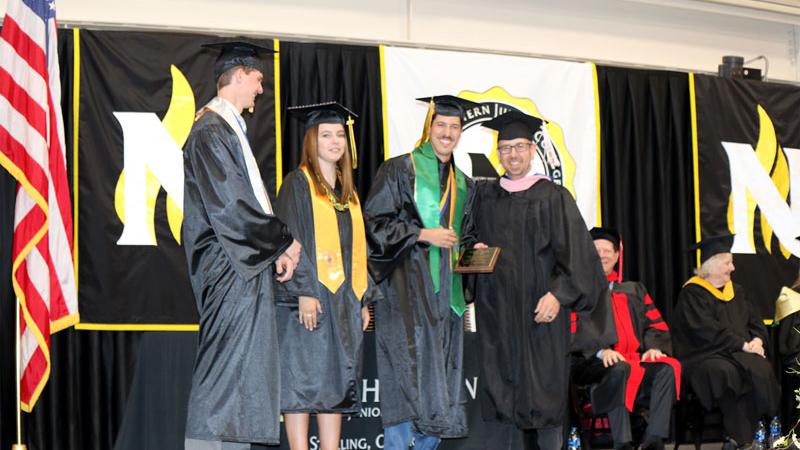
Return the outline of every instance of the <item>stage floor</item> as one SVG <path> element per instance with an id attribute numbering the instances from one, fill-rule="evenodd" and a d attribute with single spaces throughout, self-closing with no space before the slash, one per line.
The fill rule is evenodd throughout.
<path id="1" fill-rule="evenodd" d="M 721 442 L 717 443 L 705 443 L 701 445 L 701 450 L 721 450 L 722 444 Z M 694 450 L 694 444 L 686 443 L 680 445 L 680 450 Z M 668 444 L 665 446 L 666 450 L 674 450 L 675 447 L 674 444 Z M 592 447 L 596 450 L 606 449 L 610 449 L 610 447 Z"/>

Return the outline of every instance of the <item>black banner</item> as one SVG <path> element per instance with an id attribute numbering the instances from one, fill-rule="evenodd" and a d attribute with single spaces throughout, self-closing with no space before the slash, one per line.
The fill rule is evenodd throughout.
<path id="1" fill-rule="evenodd" d="M 182 218 L 183 176 L 182 147 L 192 126 L 195 112 L 216 94 L 212 71 L 217 52 L 200 48 L 201 44 L 218 41 L 222 38 L 190 34 L 106 31 L 80 31 L 80 93 L 78 158 L 78 225 L 77 229 L 79 282 L 80 328 L 115 329 L 181 329 L 180 324 L 196 324 L 197 315 L 180 240 Z M 254 114 L 244 114 L 252 147 L 269 191 L 275 195 L 275 117 L 273 58 L 268 58 L 263 84 L 264 92 L 257 100 Z M 258 44 L 272 49 L 273 40 L 253 39 Z"/>
<path id="2" fill-rule="evenodd" d="M 797 277 L 800 242 L 796 238 L 800 233 L 800 115 L 800 87 L 746 80 L 727 80 L 711 76 L 695 75 L 693 79 L 696 111 L 696 161 L 698 173 L 697 197 L 699 238 L 728 233 L 736 233 L 733 250 L 736 269 L 732 279 L 745 287 L 758 304 L 763 317 L 770 320 L 774 314 L 774 303 L 782 286 L 788 285 Z"/>

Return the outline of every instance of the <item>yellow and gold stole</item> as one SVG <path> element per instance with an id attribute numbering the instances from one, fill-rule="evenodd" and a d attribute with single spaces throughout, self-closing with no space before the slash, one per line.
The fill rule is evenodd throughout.
<path id="1" fill-rule="evenodd" d="M 345 278 L 336 212 L 333 206 L 325 193 L 317 193 L 313 182 L 312 175 L 307 167 L 303 166 L 302 170 L 308 181 L 311 197 L 314 226 L 318 280 L 332 293 L 336 293 Z M 352 288 L 357 298 L 361 301 L 367 289 L 367 253 L 364 223 L 358 196 L 354 192 L 348 208 L 350 213 L 352 225 Z"/>
<path id="2" fill-rule="evenodd" d="M 716 298 L 724 302 L 728 302 L 734 298 L 734 290 L 731 281 L 727 282 L 721 291 L 709 283 L 704 279 L 698 276 L 694 276 L 687 281 L 684 285 L 685 286 L 689 284 L 696 284 L 704 288 Z"/>
<path id="3" fill-rule="evenodd" d="M 787 287 L 783 287 L 776 303 L 775 321 L 778 322 L 790 315 L 800 310 L 800 292 L 795 291 Z"/>

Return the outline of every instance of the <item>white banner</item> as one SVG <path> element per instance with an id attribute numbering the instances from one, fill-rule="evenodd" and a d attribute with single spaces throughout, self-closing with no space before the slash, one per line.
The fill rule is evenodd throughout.
<path id="1" fill-rule="evenodd" d="M 496 152 L 493 132 L 479 125 L 513 108 L 544 119 L 548 124 L 542 142 L 537 142 L 538 154 L 534 163 L 538 172 L 546 174 L 555 182 L 568 188 L 575 197 L 588 227 L 599 225 L 599 209 L 599 131 L 595 70 L 593 64 L 488 54 L 389 47 L 381 46 L 384 84 L 384 118 L 388 156 L 392 157 L 411 151 L 421 134 L 428 105 L 415 98 L 447 94 L 456 95 L 481 104 L 480 108 L 467 112 L 464 131 L 455 153 L 455 164 L 467 175 L 472 175 L 472 163 L 469 153 L 485 154 L 498 171 L 502 171 Z M 549 161 L 543 157 L 548 140 L 556 150 L 558 161 Z"/>

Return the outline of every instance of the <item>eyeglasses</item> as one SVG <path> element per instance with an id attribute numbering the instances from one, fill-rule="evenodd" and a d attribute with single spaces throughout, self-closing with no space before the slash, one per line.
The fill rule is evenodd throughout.
<path id="1" fill-rule="evenodd" d="M 516 150 L 517 153 L 521 153 L 529 151 L 533 143 L 518 143 L 514 145 L 506 145 L 497 147 L 497 152 L 502 155 L 507 155 L 511 153 L 512 149 Z"/>

